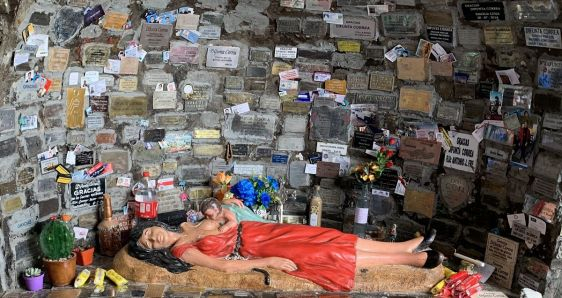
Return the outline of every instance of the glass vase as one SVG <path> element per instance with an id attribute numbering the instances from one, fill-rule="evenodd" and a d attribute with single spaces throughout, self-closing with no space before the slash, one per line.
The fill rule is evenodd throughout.
<path id="1" fill-rule="evenodd" d="M 356 199 L 355 206 L 355 216 L 353 230 L 353 234 L 354 234 L 361 238 L 365 238 L 366 234 L 367 224 L 368 226 L 369 207 L 371 203 L 371 188 L 370 184 L 363 184 L 361 193 L 359 195 Z"/>

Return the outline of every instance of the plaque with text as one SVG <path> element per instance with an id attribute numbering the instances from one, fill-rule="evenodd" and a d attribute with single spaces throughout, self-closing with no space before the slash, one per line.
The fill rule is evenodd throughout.
<path id="1" fill-rule="evenodd" d="M 331 79 L 333 80 L 328 80 L 324 82 L 325 84 L 325 89 L 332 92 L 339 94 L 346 94 L 347 88 L 347 82 L 344 80 L 339 80 Z"/>
<path id="2" fill-rule="evenodd" d="M 84 111 L 85 107 L 85 88 L 67 88 L 66 91 L 67 100 L 66 101 L 66 124 L 68 128 L 83 128 L 84 126 L 85 115 Z"/>
<path id="3" fill-rule="evenodd" d="M 452 26 L 439 26 L 427 25 L 426 28 L 427 38 L 428 36 L 429 41 L 437 43 L 444 43 L 453 44 L 454 40 L 454 27 Z"/>
<path id="4" fill-rule="evenodd" d="M 87 44 L 83 46 L 83 55 L 82 61 L 83 65 L 90 66 L 106 66 L 110 55 L 111 49 L 111 45 L 107 44 Z"/>
<path id="5" fill-rule="evenodd" d="M 64 72 L 67 67 L 70 54 L 70 50 L 62 48 L 56 47 L 54 48 L 50 48 L 48 58 L 47 56 L 46 71 L 57 72 Z"/>
<path id="6" fill-rule="evenodd" d="M 125 95 L 126 93 L 121 94 L 111 94 L 110 97 L 109 110 L 109 114 L 110 118 L 113 118 L 121 116 L 139 116 L 143 117 L 147 115 L 148 109 L 147 110 L 148 102 L 147 98 L 145 94 L 139 95 Z"/>
<path id="7" fill-rule="evenodd" d="M 457 133 L 451 132 L 451 139 L 452 145 L 445 155 L 443 166 L 447 168 L 451 168 L 462 171 L 471 173 L 475 173 L 478 165 L 479 153 L 478 155 L 479 142 L 471 135 L 473 134 Z"/>
<path id="8" fill-rule="evenodd" d="M 247 144 L 233 144 L 231 145 L 232 155 L 235 156 L 247 156 L 249 153 L 249 145 Z"/>
<path id="9" fill-rule="evenodd" d="M 207 51 L 206 64 L 207 67 L 220 68 L 237 68 L 240 51 L 240 47 L 216 46 L 209 46 Z"/>
<path id="10" fill-rule="evenodd" d="M 401 87 L 400 90 L 399 109 L 402 111 L 409 111 L 420 112 L 428 114 L 432 111 L 431 107 L 431 103 L 433 96 L 433 92 L 428 90 L 418 89 L 410 87 Z"/>
<path id="11" fill-rule="evenodd" d="M 91 109 L 92 107 L 92 112 L 100 112 L 104 113 L 108 112 L 109 97 L 107 96 L 90 96 L 89 101 Z"/>
<path id="12" fill-rule="evenodd" d="M 121 76 L 119 80 L 118 90 L 124 92 L 132 92 L 137 91 L 138 85 L 138 77 L 136 76 Z"/>
<path id="13" fill-rule="evenodd" d="M 375 72 L 374 72 L 370 74 L 369 87 L 369 89 L 376 90 L 386 91 L 391 92 L 394 90 L 394 82 L 395 78 L 393 73 Z"/>
<path id="14" fill-rule="evenodd" d="M 153 109 L 157 110 L 162 109 L 174 109 L 176 108 L 177 96 L 177 92 L 175 91 L 155 91 L 153 94 Z"/>
<path id="15" fill-rule="evenodd" d="M 455 212 L 465 206 L 471 196 L 473 187 L 473 183 L 467 179 L 459 175 L 455 175 L 445 174 L 438 177 L 439 193 L 440 199 L 444 202 L 447 207 L 451 212 Z"/>
<path id="16" fill-rule="evenodd" d="M 201 34 L 199 38 L 204 39 L 215 40 L 219 40 L 221 36 L 221 27 L 219 26 L 210 25 L 206 26 L 200 26 L 198 30 L 199 33 Z"/>
<path id="17" fill-rule="evenodd" d="M 539 88 L 545 89 L 558 90 L 562 90 L 562 61 L 558 60 L 554 60 L 544 59 L 540 58 L 538 62 L 537 77 L 537 84 Z"/>
<path id="18" fill-rule="evenodd" d="M 71 205 L 74 208 L 89 206 L 95 206 L 99 204 L 106 190 L 105 187 L 105 179 L 98 179 L 83 183 L 70 183 L 70 191 L 71 195 L 70 199 Z"/>
<path id="19" fill-rule="evenodd" d="M 420 35 L 421 29 L 421 15 L 417 13 L 410 13 L 402 12 L 396 11 L 398 12 L 393 12 L 383 13 L 381 16 L 383 27 L 383 32 L 384 36 L 397 37 L 416 37 Z"/>
<path id="20" fill-rule="evenodd" d="M 466 2 L 461 4 L 461 8 L 463 15 L 464 19 L 470 21 L 487 21 L 498 20 L 502 21 L 505 20 L 505 8 L 503 2 Z"/>
<path id="21" fill-rule="evenodd" d="M 103 21 L 103 28 L 107 30 L 120 31 L 122 31 L 124 26 L 127 22 L 128 18 L 128 14 L 126 13 L 114 11 L 110 11 L 105 14 Z"/>
<path id="22" fill-rule="evenodd" d="M 492 233 L 488 233 L 485 257 L 484 261 L 489 264 L 497 268 L 492 275 L 490 279 L 500 286 L 506 288 L 511 288 L 519 249 L 519 243 L 510 239 L 499 236 Z"/>
<path id="23" fill-rule="evenodd" d="M 327 162 L 319 161 L 317 164 L 316 176 L 322 178 L 336 178 L 339 176 L 340 164 L 338 163 Z"/>
<path id="24" fill-rule="evenodd" d="M 511 45 L 515 44 L 514 38 L 514 34 L 511 26 L 500 25 L 496 26 L 488 26 L 484 27 L 484 37 L 486 45 Z"/>
<path id="25" fill-rule="evenodd" d="M 369 77 L 367 74 L 363 73 L 349 73 L 347 76 L 347 88 L 351 90 L 364 90 L 368 89 L 369 83 Z"/>
<path id="26" fill-rule="evenodd" d="M 170 43 L 170 56 L 169 60 L 171 64 L 199 64 L 199 45 L 195 44 L 189 44 L 183 41 L 174 41 Z"/>
<path id="27" fill-rule="evenodd" d="M 376 25 L 375 21 L 371 19 L 353 18 L 344 18 L 343 24 L 330 24 L 330 37 L 335 38 L 360 39 L 358 40 L 374 40 L 376 37 Z"/>
<path id="28" fill-rule="evenodd" d="M 558 28 L 527 27 L 526 27 L 524 27 L 525 38 L 527 46 L 535 47 L 539 47 L 561 49 L 562 47 L 561 34 L 561 30 Z"/>
<path id="29" fill-rule="evenodd" d="M 148 23 L 143 23 L 140 36 L 140 43 L 145 49 L 162 48 L 168 48 L 170 40 L 173 30 L 173 25 L 168 24 Z"/>
<path id="30" fill-rule="evenodd" d="M 439 123 L 445 125 L 458 125 L 461 123 L 464 112 L 464 107 L 463 103 L 459 102 L 455 102 L 443 101 L 438 106 L 436 118 Z"/>
<path id="31" fill-rule="evenodd" d="M 434 141 L 419 139 L 408 137 L 401 137 L 401 145 L 399 153 L 399 156 L 404 159 L 410 160 L 414 160 L 438 166 L 441 152 L 441 143 Z"/>
<path id="32" fill-rule="evenodd" d="M 561 130 L 562 128 L 562 114 L 550 113 L 545 113 L 544 116 L 542 126 L 545 128 L 557 130 Z"/>
<path id="33" fill-rule="evenodd" d="M 365 149 L 369 149 L 369 150 L 373 149 L 374 135 L 370 133 L 366 132 L 356 131 L 354 132 L 353 141 L 353 146 L 354 148 Z"/>
<path id="34" fill-rule="evenodd" d="M 288 17 L 280 17 L 276 19 L 277 27 L 277 32 L 282 33 L 300 33 L 301 31 L 301 20 L 300 18 Z"/>

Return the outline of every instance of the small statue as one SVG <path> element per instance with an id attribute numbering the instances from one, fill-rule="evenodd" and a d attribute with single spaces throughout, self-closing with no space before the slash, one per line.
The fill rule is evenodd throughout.
<path id="1" fill-rule="evenodd" d="M 397 225 L 395 224 L 393 224 L 388 233 L 389 237 L 389 241 L 391 242 L 395 242 L 397 237 Z"/>

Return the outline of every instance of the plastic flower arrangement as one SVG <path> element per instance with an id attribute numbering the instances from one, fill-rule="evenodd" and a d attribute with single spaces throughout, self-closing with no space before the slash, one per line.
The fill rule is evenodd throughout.
<path id="1" fill-rule="evenodd" d="M 278 180 L 270 176 L 265 177 L 261 176 L 256 177 L 242 179 L 231 188 L 230 191 L 235 197 L 243 201 L 243 204 L 254 210 L 262 206 L 268 209 L 271 203 L 275 203 L 282 202 L 278 193 L 279 189 L 279 184 Z"/>
<path id="2" fill-rule="evenodd" d="M 389 159 L 393 156 L 394 152 L 383 147 L 382 147 L 373 161 L 371 161 L 358 165 L 352 170 L 352 174 L 354 175 L 358 182 L 365 184 L 369 184 L 375 182 L 381 176 L 385 169 L 392 167 L 394 163 Z"/>
<path id="3" fill-rule="evenodd" d="M 230 182 L 232 178 L 233 177 L 229 174 L 224 172 L 219 172 L 212 178 L 212 182 L 214 189 L 215 187 L 214 193 L 215 197 L 220 201 L 224 199 L 228 199 L 231 197 L 226 197 L 225 195 L 229 193 L 230 187 Z"/>

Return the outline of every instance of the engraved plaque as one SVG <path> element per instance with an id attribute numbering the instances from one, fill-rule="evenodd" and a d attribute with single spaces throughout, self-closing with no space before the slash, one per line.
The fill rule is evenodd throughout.
<path id="1" fill-rule="evenodd" d="M 503 26 L 497 25 L 499 26 L 488 26 L 484 27 L 484 33 L 485 43 L 488 45 L 514 45 L 514 36 L 513 32 L 512 27 L 508 26 Z"/>
<path id="2" fill-rule="evenodd" d="M 413 88 L 411 87 L 400 87 L 400 96 L 399 109 L 402 111 L 410 111 L 421 112 L 429 114 L 431 111 L 431 101 L 433 96 L 433 92 L 431 91 Z"/>
<path id="3" fill-rule="evenodd" d="M 224 86 L 225 90 L 232 91 L 243 91 L 244 89 L 244 80 L 242 77 L 234 76 L 226 76 L 225 79 L 225 84 Z"/>
<path id="4" fill-rule="evenodd" d="M 384 36 L 397 37 L 416 37 L 420 35 L 421 29 L 421 15 L 417 13 L 393 12 L 389 12 L 381 14 L 381 20 L 382 20 Z"/>
<path id="5" fill-rule="evenodd" d="M 394 89 L 394 78 L 395 80 L 394 74 L 390 73 L 375 72 L 370 74 L 369 87 L 369 89 L 375 90 L 379 90 L 392 92 Z"/>
<path id="6" fill-rule="evenodd" d="M 343 38 L 365 40 L 374 40 L 376 36 L 376 25 L 375 21 L 371 19 L 355 18 L 344 18 L 343 24 L 330 24 L 330 37 L 335 38 Z"/>
<path id="7" fill-rule="evenodd" d="M 277 32 L 282 33 L 300 33 L 301 31 L 301 22 L 300 18 L 286 17 L 280 17 L 278 18 L 277 19 Z"/>
<path id="8" fill-rule="evenodd" d="M 109 58 L 111 49 L 111 45 L 105 44 L 93 43 L 95 44 L 85 44 L 83 48 L 83 52 L 82 61 L 83 65 L 90 66 L 106 66 L 107 62 Z"/>
<path id="9" fill-rule="evenodd" d="M 436 118 L 439 123 L 445 125 L 459 125 L 462 120 L 464 107 L 462 103 L 457 102 L 453 102 L 443 101 L 438 106 Z"/>
<path id="10" fill-rule="evenodd" d="M 347 88 L 351 90 L 365 90 L 368 88 L 369 84 L 369 77 L 367 74 L 363 73 L 351 73 L 347 75 Z"/>
<path id="11" fill-rule="evenodd" d="M 529 1 L 526 0 L 522 1 L 511 1 L 510 6 L 511 12 L 514 18 L 517 20 L 528 22 L 546 22 L 553 21 L 557 19 L 559 15 L 559 8 L 556 1 L 548 0 L 537 0 Z"/>
<path id="12" fill-rule="evenodd" d="M 173 25 L 169 24 L 147 23 L 143 23 L 141 32 L 140 37 L 140 43 L 145 49 L 158 48 L 167 48 L 173 31 Z"/>
<path id="13" fill-rule="evenodd" d="M 396 94 L 371 91 L 360 92 L 358 91 L 351 91 L 346 95 L 346 99 L 354 105 L 372 105 L 378 109 L 383 110 L 395 110 L 397 106 L 398 101 L 398 97 Z"/>
<path id="14" fill-rule="evenodd" d="M 121 116 L 139 116 L 143 117 L 147 115 L 147 111 L 148 101 L 146 95 L 141 93 L 137 94 L 130 93 L 124 94 L 114 93 L 110 95 L 109 110 L 109 114 L 110 118 L 113 118 Z"/>
<path id="15" fill-rule="evenodd" d="M 440 198 L 446 205 L 448 209 L 452 212 L 456 211 L 463 207 L 468 201 L 470 197 L 472 192 L 473 184 L 469 181 L 461 176 L 455 175 L 441 175 L 439 178 L 439 190 Z"/>
<path id="16" fill-rule="evenodd" d="M 66 124 L 68 128 L 80 128 L 84 127 L 85 113 L 84 115 L 85 103 L 85 89 L 81 88 L 67 88 L 66 91 L 67 100 L 66 101 Z"/>

